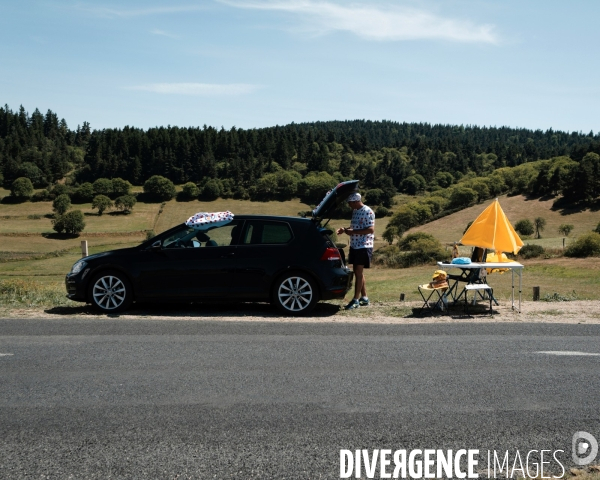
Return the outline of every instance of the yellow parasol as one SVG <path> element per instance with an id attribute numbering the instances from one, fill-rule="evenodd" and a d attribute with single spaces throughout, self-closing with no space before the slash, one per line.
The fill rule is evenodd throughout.
<path id="1" fill-rule="evenodd" d="M 499 260 L 502 257 L 501 252 L 512 252 L 516 255 L 524 244 L 512 226 L 502 209 L 496 197 L 496 200 L 480 214 L 465 233 L 460 242 L 464 245 L 472 246 L 490 249 L 494 249 Z"/>

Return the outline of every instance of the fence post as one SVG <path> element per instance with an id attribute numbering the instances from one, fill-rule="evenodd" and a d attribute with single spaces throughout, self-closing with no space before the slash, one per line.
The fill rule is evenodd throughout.
<path id="1" fill-rule="evenodd" d="M 534 286 L 533 289 L 533 301 L 539 301 L 540 297 L 540 287 L 538 286 Z"/>
<path id="2" fill-rule="evenodd" d="M 81 247 L 82 257 L 87 257 L 88 255 L 88 244 L 87 240 L 82 240 L 81 243 Z"/>

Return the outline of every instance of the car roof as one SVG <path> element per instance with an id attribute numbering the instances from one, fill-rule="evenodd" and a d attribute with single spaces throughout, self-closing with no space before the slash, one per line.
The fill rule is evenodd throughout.
<path id="1" fill-rule="evenodd" d="M 240 215 L 235 215 L 233 219 L 246 220 L 275 220 L 282 221 L 303 222 L 310 222 L 311 220 L 307 218 L 292 216 L 287 216 L 265 215 L 249 215 L 244 214 Z"/>

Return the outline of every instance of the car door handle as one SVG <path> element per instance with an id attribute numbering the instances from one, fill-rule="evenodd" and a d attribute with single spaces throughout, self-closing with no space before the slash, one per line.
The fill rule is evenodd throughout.
<path id="1" fill-rule="evenodd" d="M 230 253 L 222 255 L 221 256 L 220 258 L 230 258 L 234 257 L 235 253 L 236 252 L 230 252 Z"/>

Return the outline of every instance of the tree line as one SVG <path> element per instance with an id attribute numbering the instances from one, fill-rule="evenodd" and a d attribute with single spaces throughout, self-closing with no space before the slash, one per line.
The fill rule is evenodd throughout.
<path id="1" fill-rule="evenodd" d="M 365 188 L 415 193 L 437 186 L 444 188 L 471 172 L 478 176 L 490 174 L 493 170 L 560 156 L 579 162 L 589 153 L 600 153 L 600 136 L 591 133 L 534 130 L 497 127 L 458 126 L 359 120 L 304 123 L 257 129 L 217 129 L 209 126 L 184 128 L 170 126 L 146 129 L 133 128 L 92 130 L 87 122 L 73 130 L 52 111 L 42 114 L 37 109 L 30 115 L 21 107 L 15 113 L 7 106 L 0 108 L 0 178 L 8 188 L 16 178 L 27 177 L 37 188 L 51 184 L 69 174 L 73 184 L 91 183 L 100 178 L 120 178 L 140 186 L 152 176 L 160 175 L 177 184 L 193 183 L 208 196 L 234 196 L 240 198 L 271 199 L 305 194 L 310 188 L 300 181 L 312 175 L 328 175 L 335 181 L 341 178 L 357 178 Z"/>

